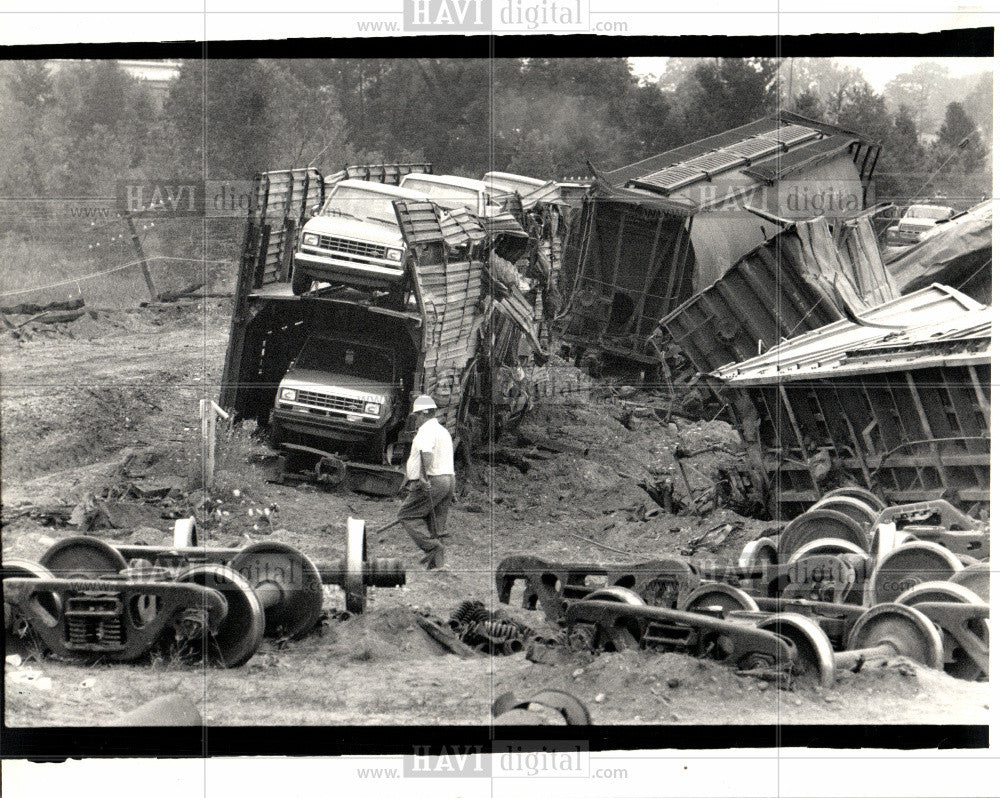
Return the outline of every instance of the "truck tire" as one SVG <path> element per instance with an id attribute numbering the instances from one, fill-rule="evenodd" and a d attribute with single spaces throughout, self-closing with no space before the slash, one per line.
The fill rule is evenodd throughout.
<path id="1" fill-rule="evenodd" d="M 291 284 L 292 291 L 294 295 L 299 296 L 308 292 L 311 287 L 313 280 L 298 264 L 294 264 L 292 269 Z"/>
<path id="2" fill-rule="evenodd" d="M 282 436 L 281 431 L 280 424 L 272 420 L 268 428 L 267 437 L 267 442 L 270 448 L 274 449 L 276 451 L 281 451 Z"/>

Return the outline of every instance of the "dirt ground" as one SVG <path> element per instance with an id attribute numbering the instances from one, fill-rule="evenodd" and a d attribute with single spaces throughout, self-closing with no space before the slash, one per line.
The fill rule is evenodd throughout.
<path id="1" fill-rule="evenodd" d="M 284 645 L 268 640 L 245 667 L 228 671 L 164 661 L 84 666 L 47 660 L 5 666 L 8 726 L 101 725 L 159 695 L 179 691 L 192 698 L 209 724 L 488 724 L 491 701 L 509 689 L 522 696 L 546 686 L 569 689 L 589 706 L 595 723 L 664 724 L 745 723 L 988 723 L 989 684 L 958 681 L 901 660 L 842 674 L 834 690 L 820 691 L 804 684 L 785 691 L 703 660 L 644 652 L 600 655 L 569 653 L 556 665 L 533 663 L 521 655 L 460 659 L 435 644 L 412 620 L 414 607 L 444 618 L 464 599 L 478 599 L 496 608 L 493 568 L 505 555 L 522 552 L 562 561 L 633 562 L 679 553 L 706 532 L 728 524 L 729 535 L 710 537 L 694 556 L 733 559 L 745 542 L 773 525 L 718 508 L 702 516 L 669 514 L 638 483 L 669 475 L 699 493 L 738 438 L 725 422 L 661 421 L 654 417 L 623 417 L 621 394 L 599 386 L 586 402 L 540 401 L 519 429 L 521 452 L 531 440 L 555 445 L 526 459 L 527 469 L 479 460 L 450 516 L 447 572 L 420 571 L 417 549 L 397 527 L 368 542 L 370 555 L 402 558 L 409 570 L 405 588 L 371 590 L 367 614 L 338 621 L 344 598 L 339 588 L 325 588 L 331 618 L 317 634 Z M 394 518 L 396 503 L 349 493 L 273 484 L 274 456 L 245 427 L 220 432 L 217 482 L 211 495 L 199 490 L 198 398 L 217 398 L 228 328 L 228 300 L 205 299 L 155 308 L 106 312 L 18 337 L 0 332 L 2 435 L 3 556 L 37 559 L 54 541 L 77 532 L 25 508 L 75 505 L 87 494 L 127 485 L 175 490 L 164 502 L 120 502 L 116 510 L 129 523 L 92 533 L 115 542 L 168 543 L 175 513 L 195 506 L 203 544 L 235 547 L 266 538 L 292 543 L 318 563 L 342 556 L 346 517 L 365 518 L 373 530 Z M 514 607 L 511 614 L 539 631 L 554 632 L 541 615 Z M 545 712 L 513 712 L 499 722 L 553 722 Z M 670 452 L 678 445 L 689 451 L 716 448 L 688 459 L 682 476 Z"/>

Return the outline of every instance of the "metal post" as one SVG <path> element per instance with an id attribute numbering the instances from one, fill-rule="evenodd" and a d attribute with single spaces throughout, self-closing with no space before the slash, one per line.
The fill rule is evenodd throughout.
<path id="1" fill-rule="evenodd" d="M 215 442 L 215 415 L 211 407 L 210 399 L 201 399 L 199 403 L 200 409 L 202 444 L 202 488 L 207 491 L 211 488 L 214 478 Z"/>

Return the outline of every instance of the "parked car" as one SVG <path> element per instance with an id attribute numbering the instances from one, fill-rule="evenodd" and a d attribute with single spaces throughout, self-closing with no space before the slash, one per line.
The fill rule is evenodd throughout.
<path id="1" fill-rule="evenodd" d="M 920 204 L 910 206 L 898 223 L 889 227 L 886 232 L 886 244 L 893 246 L 903 246 L 917 243 L 940 222 L 946 221 L 955 215 L 955 209 L 942 205 Z"/>

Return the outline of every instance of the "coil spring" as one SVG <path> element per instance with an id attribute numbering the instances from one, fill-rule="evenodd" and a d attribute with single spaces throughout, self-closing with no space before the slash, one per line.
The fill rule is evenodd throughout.
<path id="1" fill-rule="evenodd" d="M 526 631 L 521 625 L 514 621 L 493 619 L 481 622 L 477 625 L 476 629 L 482 636 L 495 643 L 506 643 L 512 641 L 523 641 L 526 636 Z"/>
<path id="2" fill-rule="evenodd" d="M 481 601 L 468 600 L 462 602 L 450 617 L 449 624 L 453 629 L 464 628 L 490 619 L 490 615 Z"/>

